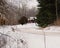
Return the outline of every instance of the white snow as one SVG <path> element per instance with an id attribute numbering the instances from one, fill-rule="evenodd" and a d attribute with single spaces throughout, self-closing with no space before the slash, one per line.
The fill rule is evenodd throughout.
<path id="1" fill-rule="evenodd" d="M 36 23 L 27 23 L 29 24 L 21 25 L 7 26 L 2 26 L 4 27 L 0 26 L 0 35 L 2 33 L 6 35 L 8 35 L 7 38 L 7 45 L 4 47 L 9 48 L 11 47 L 12 48 L 45 48 L 44 43 L 44 32 L 45 34 L 46 44 L 46 48 L 60 48 L 60 41 L 59 43 L 60 39 L 60 27 L 58 26 L 52 26 L 44 28 L 44 29 L 40 27 L 38 27 Z M 23 42 L 22 44 L 21 40 L 22 38 Z"/>

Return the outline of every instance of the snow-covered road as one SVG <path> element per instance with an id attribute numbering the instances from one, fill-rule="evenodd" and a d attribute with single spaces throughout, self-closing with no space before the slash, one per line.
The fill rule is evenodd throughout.
<path id="1" fill-rule="evenodd" d="M 7 42 L 8 42 L 6 46 L 4 47 L 9 48 L 11 47 L 12 48 L 45 48 L 44 43 L 44 32 L 45 34 L 46 44 L 46 48 L 60 48 L 60 41 L 59 43 L 60 39 L 60 27 L 56 26 L 52 26 L 44 28 L 44 29 L 38 27 L 38 25 L 37 27 L 35 23 L 28 23 L 30 24 L 26 24 L 22 26 L 22 25 L 11 26 L 7 26 L 1 27 L 0 25 L 0 33 L 2 33 L 6 35 L 8 35 Z M 22 38 L 23 42 L 22 44 L 21 40 Z M 10 41 L 9 42 L 9 40 L 10 40 Z"/>

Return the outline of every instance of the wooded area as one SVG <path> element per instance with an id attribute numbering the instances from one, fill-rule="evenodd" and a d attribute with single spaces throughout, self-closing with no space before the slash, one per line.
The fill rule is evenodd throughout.
<path id="1" fill-rule="evenodd" d="M 35 16 L 37 12 L 35 11 L 37 11 L 35 7 L 31 8 L 33 9 L 29 9 L 26 7 L 26 3 L 23 3 L 22 0 L 20 1 L 22 2 L 19 2 L 18 6 L 20 7 L 18 7 L 14 5 L 13 4 L 13 3 L 10 3 L 10 4 L 6 1 L 8 0 L 0 0 L 0 17 L 1 15 L 0 19 L 1 17 L 0 21 L 0 25 L 14 25 L 19 24 L 19 22 L 20 18 L 24 16 L 28 18 L 31 16 Z M 21 9 L 20 5 L 21 3 L 22 7 Z M 12 0 L 10 1 L 12 2 Z M 25 2 L 26 2 L 26 1 L 25 0 Z M 5 19 L 4 20 L 4 18 L 5 18 Z"/>
<path id="2" fill-rule="evenodd" d="M 60 20 L 59 22 L 58 22 L 55 21 L 57 21 L 60 19 L 60 0 L 46 0 L 48 1 L 44 0 L 38 0 L 39 3 L 41 3 L 37 6 L 40 7 L 39 10 L 39 12 L 36 17 L 37 17 L 37 22 L 39 26 L 44 27 L 48 26 L 50 24 L 54 24 L 54 23 L 58 25 L 58 24 L 59 23 L 59 25 L 60 25 Z"/>

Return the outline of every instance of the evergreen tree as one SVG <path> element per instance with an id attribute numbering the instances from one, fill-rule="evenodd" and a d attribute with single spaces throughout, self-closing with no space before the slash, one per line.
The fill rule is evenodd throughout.
<path id="1" fill-rule="evenodd" d="M 37 16 L 36 15 L 37 19 L 38 20 L 36 20 L 39 26 L 44 27 L 48 26 L 48 25 L 53 23 L 56 19 L 56 11 L 55 0 L 38 0 L 39 4 L 40 3 L 39 5 L 40 9 L 39 7 L 39 12 Z"/>
<path id="2" fill-rule="evenodd" d="M 57 3 L 58 13 L 59 19 L 60 17 L 60 0 L 57 0 Z"/>

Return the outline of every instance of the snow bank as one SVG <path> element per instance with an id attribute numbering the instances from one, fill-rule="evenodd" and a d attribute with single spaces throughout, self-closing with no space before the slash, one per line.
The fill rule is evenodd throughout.
<path id="1" fill-rule="evenodd" d="M 39 28 L 35 26 L 35 23 L 32 23 L 30 24 L 30 23 L 29 24 L 25 24 L 25 25 L 16 25 L 16 26 L 3 26 L 4 27 L 0 26 L 0 34 L 2 34 L 8 37 L 6 39 L 7 39 L 7 43 L 6 46 L 2 47 L 2 48 L 37 48 L 38 47 L 38 48 L 44 48 L 44 43 L 42 43 L 43 42 L 43 36 L 42 35 L 36 35 L 36 34 L 26 33 L 30 31 L 34 32 L 33 31 L 37 31 L 34 29 Z M 34 25 L 32 26 L 32 24 Z M 22 39 L 23 41 L 21 41 Z M 42 44 L 40 44 L 41 42 Z M 28 31 L 26 32 L 26 31 Z M 41 36 L 41 37 L 40 36 Z M 23 42 L 23 43 L 22 42 Z M 37 44 L 38 43 L 38 44 Z"/>

